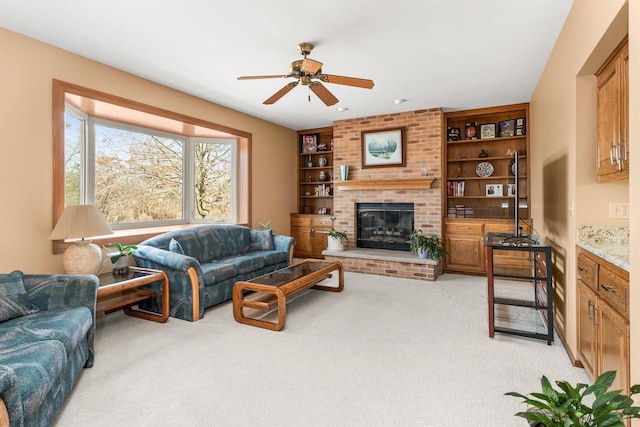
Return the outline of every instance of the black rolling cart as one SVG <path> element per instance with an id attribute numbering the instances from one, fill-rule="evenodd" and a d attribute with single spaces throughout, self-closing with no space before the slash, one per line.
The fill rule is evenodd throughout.
<path id="1" fill-rule="evenodd" d="M 487 233 L 484 237 L 484 245 L 486 249 L 486 260 L 488 287 L 489 336 L 493 339 L 495 332 L 545 340 L 549 346 L 554 341 L 553 322 L 553 303 L 551 247 L 541 240 L 533 241 L 523 238 L 510 238 L 500 233 Z"/>

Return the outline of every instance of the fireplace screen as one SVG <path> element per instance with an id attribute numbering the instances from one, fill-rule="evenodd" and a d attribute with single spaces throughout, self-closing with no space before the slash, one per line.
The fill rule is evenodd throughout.
<path id="1" fill-rule="evenodd" d="M 356 207 L 357 213 L 357 247 L 366 248 L 388 249 L 406 251 L 410 250 L 409 239 L 414 227 L 414 205 L 411 203 L 358 203 Z"/>

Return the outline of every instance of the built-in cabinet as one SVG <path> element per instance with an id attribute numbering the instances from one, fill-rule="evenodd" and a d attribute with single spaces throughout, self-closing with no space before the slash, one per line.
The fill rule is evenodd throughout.
<path id="1" fill-rule="evenodd" d="M 298 192 L 297 196 L 298 204 L 298 212 L 291 215 L 291 235 L 295 238 L 294 257 L 305 257 L 322 258 L 322 251 L 327 248 L 327 233 L 332 229 L 333 199 L 334 190 L 333 133 L 333 128 L 325 128 L 311 129 L 298 132 L 298 147 L 297 182 Z"/>
<path id="2" fill-rule="evenodd" d="M 482 238 L 486 232 L 498 232 L 515 234 L 515 181 L 514 153 L 518 152 L 519 166 L 519 214 L 523 233 L 527 234 L 531 223 L 529 215 L 529 137 L 527 132 L 529 125 L 529 104 L 520 104 L 445 113 L 443 123 L 443 175 L 446 179 L 443 186 L 443 240 L 448 254 L 445 259 L 445 271 L 485 274 L 486 270 Z"/>
<path id="3" fill-rule="evenodd" d="M 291 235 L 296 241 L 294 248 L 294 256 L 304 258 L 323 258 L 322 251 L 327 248 L 327 234 L 332 230 L 332 219 L 327 215 L 317 215 L 291 214 Z"/>
<path id="4" fill-rule="evenodd" d="M 629 392 L 630 347 L 629 336 L 629 277 L 628 272 L 581 248 L 577 247 L 577 278 L 578 308 L 577 312 L 578 336 L 578 356 L 588 374 L 593 380 L 606 371 L 615 370 L 617 374 L 612 388 Z"/>
<path id="5" fill-rule="evenodd" d="M 628 125 L 629 117 L 628 108 L 629 88 L 628 79 L 629 62 L 628 43 L 626 38 L 597 73 L 597 138 L 598 142 L 597 153 L 597 174 L 598 182 L 607 182 L 628 179 L 629 173 L 629 152 Z"/>

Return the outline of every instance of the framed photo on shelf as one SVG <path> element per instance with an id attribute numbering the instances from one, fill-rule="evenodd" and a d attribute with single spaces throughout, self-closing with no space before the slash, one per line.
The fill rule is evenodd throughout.
<path id="1" fill-rule="evenodd" d="M 404 128 L 393 128 L 374 131 L 361 131 L 362 155 L 362 168 L 405 166 L 405 153 Z"/>
<path id="2" fill-rule="evenodd" d="M 317 134 L 305 134 L 307 135 L 302 135 L 302 153 L 313 153 L 317 152 L 317 142 L 318 138 Z"/>
<path id="3" fill-rule="evenodd" d="M 526 135 L 526 122 L 525 118 L 517 118 L 515 122 L 515 135 L 517 136 L 521 136 Z"/>
<path id="4" fill-rule="evenodd" d="M 499 197 L 503 196 L 503 185 L 501 184 L 487 184 L 486 187 L 486 196 L 489 197 Z"/>
<path id="5" fill-rule="evenodd" d="M 447 132 L 447 141 L 459 141 L 460 139 L 460 128 L 458 127 L 448 127 Z"/>
<path id="6" fill-rule="evenodd" d="M 515 135 L 515 120 L 511 119 L 512 120 L 507 120 L 499 122 L 499 136 L 502 137 L 511 137 Z"/>
<path id="7" fill-rule="evenodd" d="M 506 194 L 510 197 L 515 197 L 515 191 L 516 187 L 515 184 L 508 184 L 508 194 Z"/>
<path id="8" fill-rule="evenodd" d="M 496 124 L 494 123 L 486 123 L 488 124 L 484 124 L 480 125 L 480 138 L 482 139 L 486 139 L 495 138 L 496 136 Z"/>

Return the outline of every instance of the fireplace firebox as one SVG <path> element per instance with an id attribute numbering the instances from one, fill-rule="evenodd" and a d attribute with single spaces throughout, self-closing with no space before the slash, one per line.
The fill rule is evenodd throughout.
<path id="1" fill-rule="evenodd" d="M 356 203 L 357 221 L 357 247 L 364 248 L 389 249 L 403 251 L 410 251 L 409 239 L 414 227 L 414 207 L 413 203 Z"/>

